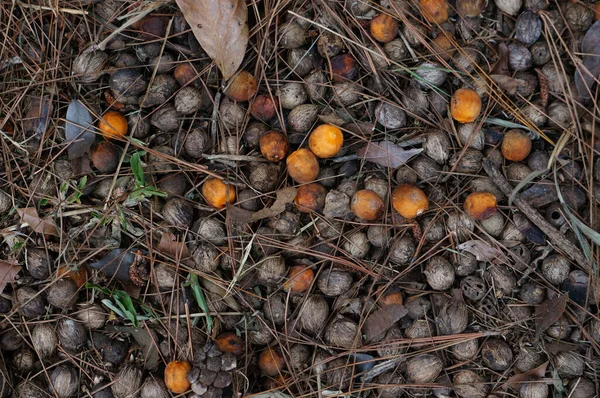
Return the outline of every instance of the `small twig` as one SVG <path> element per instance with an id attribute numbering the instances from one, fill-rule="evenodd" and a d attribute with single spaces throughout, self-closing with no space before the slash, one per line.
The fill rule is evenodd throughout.
<path id="1" fill-rule="evenodd" d="M 214 149 L 216 147 L 217 139 L 217 118 L 220 105 L 221 99 L 222 94 L 220 88 L 216 93 L 215 97 L 213 110 L 211 118 L 212 119 L 211 126 L 211 137 Z"/>
<path id="2" fill-rule="evenodd" d="M 20 7 L 40 10 L 51 11 L 55 11 L 62 12 L 75 15 L 89 15 L 88 11 L 80 10 L 65 8 L 57 8 L 32 4 L 26 4 L 19 1 L 17 3 Z"/>
<path id="3" fill-rule="evenodd" d="M 220 160 L 239 161 L 262 162 L 268 162 L 268 159 L 262 158 L 251 156 L 243 155 L 221 154 L 213 154 L 215 155 L 207 154 L 203 154 L 202 157 L 207 160 Z"/>
<path id="4" fill-rule="evenodd" d="M 557 230 L 530 205 L 518 195 L 514 197 L 513 202 L 520 211 L 535 225 L 546 234 L 550 242 L 563 251 L 565 255 L 578 265 L 582 267 L 590 273 L 591 269 L 588 261 L 578 247 L 577 247 L 567 239 Z M 490 179 L 496 184 L 505 195 L 510 196 L 513 190 L 511 186 L 502 175 L 499 170 L 494 167 L 490 160 L 484 158 L 483 166 Z"/>

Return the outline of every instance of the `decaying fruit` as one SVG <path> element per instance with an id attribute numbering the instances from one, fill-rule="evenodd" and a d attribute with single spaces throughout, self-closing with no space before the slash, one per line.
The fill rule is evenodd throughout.
<path id="1" fill-rule="evenodd" d="M 315 278 L 313 270 L 311 268 L 303 266 L 292 266 L 289 270 L 286 282 L 283 285 L 284 289 L 291 292 L 296 293 L 302 293 L 310 288 Z"/>
<path id="2" fill-rule="evenodd" d="M 360 190 L 355 193 L 351 200 L 351 211 L 358 217 L 367 221 L 372 221 L 378 219 L 382 215 L 384 208 L 384 203 L 380 196 L 372 190 L 364 189 L 365 190 Z"/>
<path id="3" fill-rule="evenodd" d="M 314 212 L 318 212 L 322 210 L 325 204 L 325 198 L 327 194 L 327 190 L 319 183 L 309 183 L 298 188 L 294 201 L 297 209 L 301 212 L 307 213 Z"/>
<path id="4" fill-rule="evenodd" d="M 170 391 L 176 394 L 181 394 L 185 392 L 190 389 L 190 383 L 187 378 L 187 374 L 189 373 L 192 368 L 190 363 L 186 361 L 171 361 L 167 366 L 164 373 L 164 380 L 167 387 Z"/>
<path id="5" fill-rule="evenodd" d="M 283 133 L 276 131 L 271 131 L 261 137 L 259 145 L 261 152 L 264 157 L 270 161 L 274 162 L 278 162 L 282 160 L 286 156 L 289 149 L 288 141 L 286 137 Z"/>
<path id="6" fill-rule="evenodd" d="M 449 15 L 449 6 L 446 0 L 420 0 L 420 4 L 422 12 L 426 20 L 432 23 L 440 24 L 444 22 L 448 19 Z"/>
<path id="7" fill-rule="evenodd" d="M 258 360 L 258 364 L 260 369 L 265 375 L 270 376 L 277 376 L 284 369 L 285 363 L 283 358 L 274 348 L 268 347 L 261 353 Z"/>
<path id="8" fill-rule="evenodd" d="M 475 192 L 468 195 L 465 201 L 464 205 L 466 213 L 474 219 L 479 221 L 484 220 L 494 215 L 497 211 L 497 203 L 496 198 L 491 192 Z"/>
<path id="9" fill-rule="evenodd" d="M 382 13 L 377 15 L 371 20 L 370 27 L 370 31 L 372 36 L 378 41 L 383 43 L 387 43 L 394 39 L 398 33 L 398 22 L 392 17 L 386 14 Z"/>
<path id="10" fill-rule="evenodd" d="M 257 89 L 257 83 L 253 76 L 249 72 L 245 71 L 241 71 L 230 81 L 224 92 L 225 95 L 231 100 L 240 102 L 247 101 L 256 93 Z"/>

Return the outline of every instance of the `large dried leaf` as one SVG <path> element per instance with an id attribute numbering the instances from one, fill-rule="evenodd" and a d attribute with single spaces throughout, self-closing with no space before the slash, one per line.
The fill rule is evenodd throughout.
<path id="1" fill-rule="evenodd" d="M 16 265 L 11 264 L 5 261 L 0 261 L 0 293 L 2 293 L 7 285 L 7 284 L 15 282 L 17 274 L 21 269 L 21 267 Z"/>
<path id="2" fill-rule="evenodd" d="M 548 299 L 538 306 L 536 307 L 534 317 L 536 324 L 536 335 L 538 337 L 562 316 L 566 308 L 566 305 L 568 301 L 568 294 L 563 294 L 559 296 L 557 295 Z"/>
<path id="3" fill-rule="evenodd" d="M 112 250 L 100 260 L 91 264 L 91 266 L 102 271 L 109 277 L 113 277 L 122 281 L 131 281 L 129 269 L 135 260 L 135 249 L 119 249 L 121 248 Z"/>
<path id="4" fill-rule="evenodd" d="M 593 24 L 584 37 L 582 44 L 583 61 L 583 65 L 577 68 L 575 75 L 575 84 L 580 97 L 583 101 L 591 99 L 590 93 L 595 82 L 600 76 L 600 21 L 598 21 Z"/>
<path id="5" fill-rule="evenodd" d="M 59 231 L 54 221 L 48 218 L 40 218 L 35 208 L 32 207 L 28 208 L 21 208 L 17 209 L 17 212 L 21 218 L 22 222 L 27 223 L 35 232 L 45 234 L 45 235 L 60 236 Z"/>
<path id="6" fill-rule="evenodd" d="M 396 168 L 402 166 L 410 159 L 423 151 L 422 148 L 405 150 L 391 142 L 385 140 L 378 143 L 369 143 L 364 147 L 360 148 L 356 151 L 357 156 L 361 157 L 368 161 L 376 163 L 385 167 Z"/>
<path id="7" fill-rule="evenodd" d="M 91 128 L 93 119 L 90 113 L 80 101 L 76 100 L 72 100 L 67 109 L 65 131 L 66 140 L 68 143 L 68 156 L 70 160 L 77 159 L 90 153 L 90 149 L 95 140 L 95 134 Z"/>
<path id="8" fill-rule="evenodd" d="M 192 265 L 193 261 L 190 260 L 191 256 L 188 248 L 184 241 L 178 241 L 176 237 L 173 233 L 169 232 L 164 232 L 159 243 L 156 247 L 158 251 L 171 257 L 175 259 L 183 260 L 181 262 L 187 265 Z"/>
<path id="9" fill-rule="evenodd" d="M 518 88 L 526 84 L 525 80 L 518 79 L 508 76 L 498 74 L 494 74 L 489 77 L 503 90 L 512 95 L 514 95 Z"/>
<path id="10" fill-rule="evenodd" d="M 192 29 L 193 33 L 205 52 L 212 58 L 223 74 L 223 78 L 227 80 L 238 70 L 244 58 L 249 35 L 247 23 L 248 12 L 245 0 L 176 0 L 186 20 Z"/>
<path id="11" fill-rule="evenodd" d="M 367 342 L 373 341 L 382 335 L 398 321 L 408 313 L 408 312 L 404 306 L 399 304 L 391 304 L 385 306 L 368 316 L 362 328 L 362 334 L 364 335 Z"/>
<path id="12" fill-rule="evenodd" d="M 280 214 L 285 211 L 286 205 L 293 202 L 297 192 L 297 188 L 291 187 L 287 187 L 276 192 L 277 197 L 275 201 L 271 207 L 260 210 L 253 214 L 251 218 L 252 222 L 268 218 L 274 217 Z"/>
<path id="13" fill-rule="evenodd" d="M 500 75 L 509 76 L 510 74 L 508 63 L 509 52 L 506 44 L 502 43 L 498 45 L 499 58 L 490 71 L 490 75 Z"/>
<path id="14" fill-rule="evenodd" d="M 549 362 L 547 361 L 541 365 L 524 373 L 515 374 L 514 376 L 510 377 L 502 387 L 504 388 L 509 387 L 515 390 L 519 390 L 520 384 L 524 381 L 533 379 L 540 379 L 544 378 Z"/>
<path id="15" fill-rule="evenodd" d="M 478 261 L 493 261 L 501 256 L 503 257 L 502 253 L 485 242 L 480 240 L 470 240 L 458 245 L 457 250 L 461 251 L 465 251 L 475 256 Z"/>
<path id="16" fill-rule="evenodd" d="M 38 137 L 43 135 L 50 120 L 50 116 L 52 112 L 53 106 L 52 102 L 49 96 L 45 96 L 41 97 L 34 97 L 29 105 L 27 113 L 23 121 L 23 126 L 27 137 L 33 136 Z"/>

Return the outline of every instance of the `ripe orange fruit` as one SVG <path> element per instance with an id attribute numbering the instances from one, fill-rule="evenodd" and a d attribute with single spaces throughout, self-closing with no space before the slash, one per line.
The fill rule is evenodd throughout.
<path id="1" fill-rule="evenodd" d="M 213 207 L 217 209 L 221 209 L 225 207 L 227 203 L 234 203 L 236 196 L 235 189 L 232 185 L 224 183 L 221 179 L 211 177 L 205 181 L 202 187 L 202 194 L 206 202 Z"/>
<path id="2" fill-rule="evenodd" d="M 427 21 L 433 23 L 440 24 L 444 22 L 448 19 L 449 15 L 449 6 L 446 0 L 420 0 L 420 5 L 424 16 Z"/>
<path id="3" fill-rule="evenodd" d="M 380 305 L 383 306 L 395 304 L 403 305 L 403 299 L 402 294 L 400 291 L 396 291 L 398 292 L 389 293 L 382 296 L 379 301 Z"/>
<path id="4" fill-rule="evenodd" d="M 309 149 L 301 148 L 289 155 L 286 160 L 287 169 L 290 176 L 294 181 L 302 184 L 311 182 L 315 180 L 319 173 L 319 166 L 317 158 Z"/>
<path id="5" fill-rule="evenodd" d="M 289 149 L 288 141 L 286 137 L 283 133 L 276 131 L 271 131 L 262 136 L 259 142 L 260 149 L 263 156 L 268 160 L 274 162 L 278 162 L 282 160 L 286 156 Z"/>
<path id="6" fill-rule="evenodd" d="M 374 39 L 380 42 L 385 43 L 389 42 L 395 38 L 398 33 L 398 22 L 392 17 L 386 14 L 379 14 L 372 18 L 370 25 L 370 32 Z"/>
<path id="7" fill-rule="evenodd" d="M 401 184 L 392 193 L 392 204 L 395 210 L 403 217 L 409 219 L 413 219 L 428 209 L 429 202 L 425 193 L 416 186 L 408 184 Z"/>
<path id="8" fill-rule="evenodd" d="M 356 192 L 353 196 L 351 202 L 351 209 L 356 216 L 364 220 L 370 221 L 378 219 L 382 214 L 385 206 L 383 201 L 378 194 L 371 190 L 364 189 Z"/>
<path id="9" fill-rule="evenodd" d="M 301 212 L 308 213 L 321 211 L 325 204 L 325 198 L 327 194 L 327 189 L 318 183 L 312 183 L 298 187 L 294 201 L 296 208 Z"/>
<path id="10" fill-rule="evenodd" d="M 248 101 L 257 91 L 257 83 L 253 76 L 249 72 L 245 71 L 241 71 L 230 81 L 229 85 L 225 88 L 224 94 L 230 99 L 234 101 L 241 102 Z"/>
<path id="11" fill-rule="evenodd" d="M 294 293 L 300 293 L 305 291 L 309 289 L 312 284 L 314 280 L 314 273 L 311 268 L 303 266 L 293 266 L 288 270 L 287 281 L 283 284 L 283 288 L 287 291 L 290 291 Z"/>
<path id="12" fill-rule="evenodd" d="M 216 340 L 216 343 L 222 353 L 231 353 L 237 357 L 243 356 L 244 350 L 244 345 L 242 339 L 233 332 L 224 332 L 219 335 Z"/>
<path id="13" fill-rule="evenodd" d="M 122 138 L 127 134 L 128 130 L 128 126 L 126 118 L 120 113 L 116 111 L 111 111 L 106 112 L 99 121 L 98 128 L 106 140 L 111 140 L 117 138 Z"/>
<path id="14" fill-rule="evenodd" d="M 268 347 L 259 355 L 258 365 L 261 371 L 265 374 L 269 376 L 275 376 L 279 374 L 283 370 L 285 363 L 283 358 L 277 351 L 270 347 Z"/>
<path id="15" fill-rule="evenodd" d="M 468 195 L 464 202 L 465 212 L 472 218 L 479 221 L 489 218 L 497 212 L 497 201 L 495 195 L 489 192 L 475 192 Z"/>
<path id="16" fill-rule="evenodd" d="M 317 127 L 311 134 L 309 138 L 309 148 L 318 158 L 329 158 L 334 156 L 341 150 L 344 140 L 342 131 L 338 128 L 329 124 L 324 124 Z"/>
<path id="17" fill-rule="evenodd" d="M 531 139 L 527 134 L 516 129 L 513 129 L 504 134 L 501 146 L 501 151 L 505 159 L 516 162 L 524 160 L 529 154 L 532 147 L 532 143 Z"/>
<path id="18" fill-rule="evenodd" d="M 447 60 L 452 56 L 455 50 L 452 40 L 452 33 L 445 31 L 441 31 L 432 41 L 431 45 L 433 52 L 439 55 L 442 59 Z"/>
<path id="19" fill-rule="evenodd" d="M 468 123 L 474 121 L 479 116 L 481 109 L 481 99 L 478 93 L 471 89 L 465 88 L 461 88 L 454 93 L 451 99 L 451 116 L 457 121 L 461 123 Z"/>
<path id="20" fill-rule="evenodd" d="M 192 368 L 189 362 L 183 361 L 171 361 L 166 367 L 164 374 L 164 378 L 165 384 L 170 391 L 176 394 L 181 394 L 188 391 L 191 385 L 187 378 L 187 375 Z"/>

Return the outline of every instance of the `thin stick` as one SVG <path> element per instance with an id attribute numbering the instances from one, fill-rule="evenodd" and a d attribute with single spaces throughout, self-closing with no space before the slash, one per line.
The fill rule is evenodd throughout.
<path id="1" fill-rule="evenodd" d="M 568 240 L 557 230 L 530 205 L 524 200 L 520 196 L 516 195 L 512 201 L 520 211 L 535 225 L 543 232 L 547 235 L 549 241 L 564 252 L 565 255 L 578 265 L 583 268 L 588 272 L 592 272 L 588 261 L 583 254 L 580 249 Z M 499 170 L 494 167 L 490 160 L 484 158 L 483 165 L 484 169 L 494 184 L 496 184 L 505 195 L 510 196 L 513 190 L 511 186 L 502 175 Z"/>

